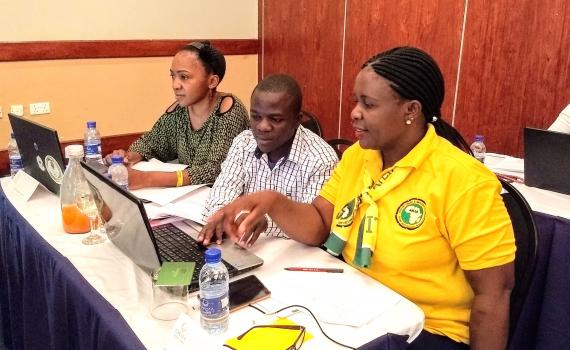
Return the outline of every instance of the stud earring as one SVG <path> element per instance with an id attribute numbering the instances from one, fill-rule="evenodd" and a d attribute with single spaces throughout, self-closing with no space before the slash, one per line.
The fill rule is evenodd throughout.
<path id="1" fill-rule="evenodd" d="M 406 126 L 407 125 L 411 125 L 412 121 L 413 120 L 409 119 L 405 121 Z"/>

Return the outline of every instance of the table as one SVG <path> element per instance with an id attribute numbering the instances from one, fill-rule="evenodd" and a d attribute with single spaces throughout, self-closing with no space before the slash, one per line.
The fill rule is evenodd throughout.
<path id="1" fill-rule="evenodd" d="M 27 221 L 0 191 L 0 293 L 0 323 L 3 329 L 4 342 L 9 349 L 96 349 L 141 349 L 145 348 L 121 316 L 118 310 L 106 301 L 66 258 L 40 236 L 29 222 L 58 221 L 51 212 L 49 216 L 37 210 Z M 78 249 L 76 258 L 82 254 Z M 78 241 L 76 237 L 66 237 Z"/>
<path id="2" fill-rule="evenodd" d="M 2 326 L 4 339 L 9 348 L 96 349 L 162 349 L 175 321 L 166 322 L 153 319 L 149 312 L 152 301 L 152 288 L 149 276 L 134 264 L 110 242 L 94 246 L 85 246 L 80 243 L 82 236 L 62 233 L 58 197 L 40 188 L 26 203 L 9 186 L 9 179 L 5 178 L 1 181 L 0 203 L 0 326 Z M 282 267 L 309 261 L 328 266 L 342 266 L 345 270 L 343 278 L 366 279 L 368 283 L 378 283 L 318 248 L 309 247 L 290 240 L 274 239 L 254 246 L 252 250 L 266 261 L 263 266 L 253 271 L 276 296 L 287 282 Z M 420 308 L 401 296 L 398 302 L 365 327 L 355 328 L 325 324 L 325 330 L 335 338 L 353 346 L 359 346 L 371 341 L 381 345 L 400 338 L 390 336 L 377 338 L 385 333 L 406 334 L 414 338 L 423 328 L 423 314 Z M 197 326 L 194 342 L 202 349 L 220 349 L 224 341 L 247 330 L 260 315 L 257 310 L 245 308 L 230 315 L 230 328 L 224 335 L 207 337 Z M 317 327 L 306 315 L 299 313 L 290 318 L 303 325 L 316 337 L 303 345 L 303 349 L 341 349 L 322 337 Z M 197 322 L 200 312 L 190 309 L 189 316 Z M 383 286 L 387 295 L 396 294 Z M 191 294 L 190 304 L 198 302 Z"/>
<path id="3" fill-rule="evenodd" d="M 538 260 L 533 280 L 530 289 L 528 299 L 522 311 L 521 318 L 512 340 L 511 349 L 532 349 L 541 350 L 570 349 L 570 294 L 567 289 L 570 284 L 570 195 L 563 194 L 531 187 L 518 183 L 513 183 L 514 187 L 525 197 L 533 212 L 538 231 Z M 497 170 L 494 166 L 501 156 L 491 156 L 490 160 L 486 160 L 486 164 L 493 170 L 505 173 L 504 169 Z M 522 159 L 509 159 L 509 164 L 523 163 Z M 522 174 L 506 171 L 507 174 L 522 176 Z"/>

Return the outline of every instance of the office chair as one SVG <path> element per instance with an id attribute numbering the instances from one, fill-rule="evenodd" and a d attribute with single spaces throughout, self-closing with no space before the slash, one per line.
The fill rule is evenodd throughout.
<path id="1" fill-rule="evenodd" d="M 339 159 L 340 160 L 345 149 L 352 145 L 355 142 L 346 139 L 338 138 L 337 139 L 333 139 L 327 140 L 327 142 L 335 151 Z"/>
<path id="2" fill-rule="evenodd" d="M 515 330 L 529 291 L 533 276 L 537 260 L 538 242 L 538 237 L 537 230 L 530 207 L 520 192 L 509 183 L 499 178 L 504 191 L 501 195 L 512 222 L 517 250 L 515 260 L 515 285 L 511 293 L 510 304 L 509 342 Z"/>
<path id="3" fill-rule="evenodd" d="M 305 110 L 301 110 L 301 125 L 306 128 L 310 130 L 319 136 L 322 137 L 322 129 L 320 124 L 318 120 L 315 115 Z"/>

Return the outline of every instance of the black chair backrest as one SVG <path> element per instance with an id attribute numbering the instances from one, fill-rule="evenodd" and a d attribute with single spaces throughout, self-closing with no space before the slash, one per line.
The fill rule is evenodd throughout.
<path id="1" fill-rule="evenodd" d="M 352 145 L 355 142 L 345 139 L 337 138 L 339 139 L 333 139 L 327 140 L 327 142 L 335 151 L 340 160 L 345 149 Z"/>
<path id="2" fill-rule="evenodd" d="M 500 179 L 504 192 L 502 196 L 513 226 L 517 250 L 515 260 L 515 285 L 510 297 L 510 313 L 509 336 L 513 334 L 527 297 L 532 280 L 537 260 L 538 242 L 538 235 L 537 230 L 530 207 L 520 192 L 509 183 Z"/>
<path id="3" fill-rule="evenodd" d="M 316 116 L 309 112 L 305 110 L 301 110 L 301 125 L 306 128 L 310 130 L 319 136 L 322 137 L 322 129 L 320 124 Z"/>

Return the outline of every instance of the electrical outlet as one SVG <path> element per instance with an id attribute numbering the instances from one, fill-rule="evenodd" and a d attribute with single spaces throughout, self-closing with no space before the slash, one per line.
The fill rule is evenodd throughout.
<path id="1" fill-rule="evenodd" d="M 24 106 L 22 105 L 11 105 L 10 109 L 10 113 L 14 114 L 18 116 L 23 116 L 24 114 Z"/>
<path id="2" fill-rule="evenodd" d="M 49 114 L 50 112 L 50 106 L 49 102 L 41 102 L 37 103 L 31 103 L 29 106 L 30 111 L 30 115 L 34 115 Z"/>

